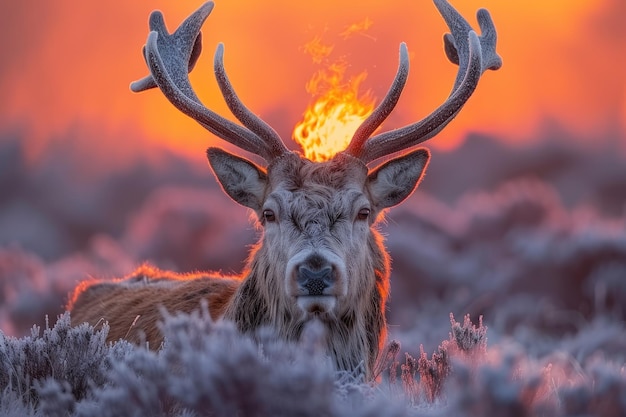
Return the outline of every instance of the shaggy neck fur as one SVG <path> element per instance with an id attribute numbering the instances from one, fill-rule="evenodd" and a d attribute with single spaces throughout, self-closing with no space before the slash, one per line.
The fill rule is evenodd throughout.
<path id="1" fill-rule="evenodd" d="M 364 273 L 370 275 L 367 280 L 376 284 L 362 290 L 355 305 L 346 306 L 337 316 L 326 314 L 319 318 L 325 327 L 327 352 L 338 370 L 353 371 L 363 366 L 365 379 L 370 379 L 381 347 L 386 337 L 386 323 L 384 314 L 389 288 L 389 262 L 388 257 L 382 246 L 382 237 L 374 230 L 368 246 L 372 251 L 372 263 L 356 273 Z M 282 291 L 278 281 L 285 274 L 265 261 L 269 257 L 262 255 L 266 249 L 262 246 L 253 254 L 247 274 L 224 314 L 224 318 L 234 321 L 241 332 L 252 333 L 263 327 L 270 326 L 285 340 L 298 341 L 307 322 L 299 311 L 294 311 L 282 296 L 276 296 Z"/>

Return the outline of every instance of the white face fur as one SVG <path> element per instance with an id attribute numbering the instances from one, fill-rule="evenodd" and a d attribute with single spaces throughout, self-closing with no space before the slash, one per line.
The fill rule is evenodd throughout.
<path id="1" fill-rule="evenodd" d="M 237 202 L 255 210 L 264 230 L 260 251 L 271 270 L 280 277 L 275 278 L 282 294 L 273 294 L 278 298 L 282 296 L 291 301 L 287 303 L 304 316 L 341 315 L 346 308 L 358 308 L 369 289 L 375 286 L 375 238 L 372 227 L 382 210 L 400 203 L 413 192 L 427 164 L 428 151 L 419 150 L 389 161 L 370 173 L 365 165 L 355 159 L 341 154 L 329 162 L 313 163 L 296 154 L 287 154 L 270 166 L 267 173 L 250 162 L 217 149 L 209 149 L 209 162 L 225 191 Z"/>
<path id="2" fill-rule="evenodd" d="M 321 184 L 312 184 L 296 191 L 276 190 L 270 194 L 263 205 L 261 221 L 264 227 L 264 244 L 271 248 L 275 248 L 283 254 L 285 266 L 284 286 L 287 297 L 294 300 L 299 308 L 306 314 L 341 313 L 341 306 L 349 302 L 358 287 L 370 284 L 362 281 L 368 278 L 365 274 L 357 273 L 360 266 L 365 265 L 368 254 L 368 238 L 371 232 L 371 203 L 363 192 L 351 184 L 339 191 Z"/>

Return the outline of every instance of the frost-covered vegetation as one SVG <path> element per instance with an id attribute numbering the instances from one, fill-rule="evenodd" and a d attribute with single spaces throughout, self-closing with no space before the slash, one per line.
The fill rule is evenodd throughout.
<path id="1" fill-rule="evenodd" d="M 201 157 L 194 161 L 159 150 L 120 160 L 107 147 L 91 149 L 98 140 L 58 142 L 35 160 L 26 158 L 24 143 L 18 134 L 0 140 L 0 415 L 208 415 L 527 416 L 626 416 L 626 162 L 619 150 L 590 150 L 555 141 L 515 151 L 485 138 L 473 137 L 462 148 L 450 153 L 435 152 L 425 180 L 412 199 L 391 212 L 382 228 L 393 260 L 392 291 L 389 318 L 391 339 L 378 367 L 378 383 L 362 383 L 350 375 L 335 375 L 315 346 L 321 330 L 311 327 L 298 347 L 277 343 L 267 331 L 253 340 L 239 335 L 226 323 L 213 323 L 201 315 L 169 318 L 163 327 L 168 343 L 157 353 L 122 342 L 106 345 L 104 330 L 95 332 L 87 326 L 72 329 L 62 307 L 75 283 L 90 276 L 109 277 L 122 276 L 144 261 L 172 270 L 217 269 L 227 273 L 239 271 L 257 232 L 247 213 L 222 195 Z M 45 330 L 32 331 L 33 323 Z M 456 317 L 450 328 L 450 312 Z"/>
<path id="2" fill-rule="evenodd" d="M 36 326 L 30 336 L 18 339 L 0 334 L 0 415 L 69 416 L 384 416 L 524 416 L 529 415 L 576 416 L 582 415 L 619 416 L 626 412 L 626 374 L 622 365 L 596 360 L 583 365 L 564 354 L 547 364 L 532 363 L 522 352 L 510 347 L 492 352 L 487 348 L 485 327 L 472 325 L 467 316 L 463 324 L 453 321 L 450 336 L 431 356 L 422 350 L 418 359 L 406 353 L 404 363 L 399 364 L 400 345 L 394 341 L 385 349 L 380 366 L 378 382 L 364 383 L 353 376 L 332 371 L 320 349 L 322 327 L 311 326 L 297 345 L 287 345 L 273 336 L 270 330 L 261 332 L 254 339 L 240 335 L 228 322 L 213 323 L 205 309 L 195 314 L 168 316 L 163 323 L 166 343 L 157 352 L 122 341 L 111 344 L 105 343 L 107 327 L 96 331 L 87 324 L 72 329 L 68 312 L 43 332 Z"/>

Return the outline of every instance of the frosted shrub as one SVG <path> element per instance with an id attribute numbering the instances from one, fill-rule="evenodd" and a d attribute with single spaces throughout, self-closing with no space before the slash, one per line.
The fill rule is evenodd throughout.
<path id="1" fill-rule="evenodd" d="M 18 393 L 25 403 L 37 404 L 39 397 L 37 387 L 47 393 L 51 393 L 51 384 L 43 382 L 51 378 L 63 382 L 61 388 L 77 399 L 85 398 L 93 383 L 99 385 L 104 383 L 106 379 L 105 375 L 108 365 L 109 347 L 105 344 L 107 325 L 103 326 L 102 330 L 94 331 L 92 327 L 85 325 L 71 327 L 69 313 L 64 313 L 53 328 L 48 327 L 42 332 L 37 326 L 33 327 L 31 336 L 20 339 L 6 336 L 0 331 L 0 391 L 12 391 Z"/>
<path id="2" fill-rule="evenodd" d="M 558 395 L 563 415 L 573 416 L 580 415 L 594 415 L 608 417 L 626 416 L 626 371 L 624 364 L 596 361 L 589 366 L 588 374 L 582 383 L 574 386 L 565 386 L 558 389 Z"/>
<path id="3" fill-rule="evenodd" d="M 94 403 L 106 411 L 102 415 L 128 415 L 144 409 L 143 415 L 177 415 L 184 412 L 193 415 L 228 416 L 237 415 L 255 416 L 276 415 L 334 415 L 337 401 L 333 398 L 334 375 L 329 368 L 314 366 L 320 359 L 317 354 L 306 356 L 291 346 L 267 341 L 276 345 L 258 344 L 250 338 L 242 336 L 230 323 L 214 323 L 206 311 L 189 316 L 181 315 L 168 317 L 163 327 L 167 340 L 159 352 L 138 351 L 124 362 L 114 365 L 109 375 L 110 383 L 94 394 Z M 92 405 L 88 403 L 79 407 L 80 415 L 89 415 Z"/>
<path id="4" fill-rule="evenodd" d="M 451 331 L 448 340 L 443 341 L 429 359 L 422 344 L 418 358 L 412 357 L 409 353 L 405 353 L 405 363 L 400 365 L 397 358 L 401 345 L 395 340 L 390 342 L 381 355 L 381 360 L 377 366 L 377 374 L 386 374 L 391 396 L 398 396 L 398 366 L 401 370 L 400 381 L 403 394 L 413 406 L 424 401 L 432 403 L 442 398 L 443 389 L 447 379 L 453 370 L 453 362 L 464 363 L 476 369 L 484 362 L 487 348 L 486 328 L 482 322 L 481 316 L 477 328 L 471 321 L 469 315 L 464 316 L 463 325 L 455 321 L 454 316 L 450 313 Z"/>

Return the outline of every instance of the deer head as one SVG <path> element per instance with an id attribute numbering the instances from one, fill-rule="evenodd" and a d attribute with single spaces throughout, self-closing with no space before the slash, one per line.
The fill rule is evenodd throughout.
<path id="1" fill-rule="evenodd" d="M 371 366 L 385 332 L 384 311 L 388 292 L 389 260 L 375 226 L 384 211 L 404 201 L 416 188 L 428 164 L 429 152 L 424 149 L 411 150 L 374 167 L 367 165 L 381 158 L 400 153 L 436 135 L 455 117 L 473 92 L 484 70 L 500 68 L 501 60 L 495 51 L 496 32 L 488 12 L 482 9 L 477 13 L 482 35 L 478 36 L 462 16 L 444 0 L 434 0 L 436 5 L 452 32 L 444 37 L 445 51 L 450 61 L 460 66 L 449 98 L 425 119 L 408 126 L 372 136 L 374 132 L 395 107 L 407 79 L 409 62 L 406 44 L 401 44 L 398 70 L 390 89 L 380 104 L 355 133 L 347 149 L 326 162 L 313 162 L 288 149 L 275 131 L 246 107 L 238 98 L 224 70 L 222 44 L 218 45 L 214 62 L 216 79 L 228 106 L 241 125 L 225 119 L 204 106 L 192 89 L 188 76 L 201 52 L 201 27 L 213 8 L 213 2 L 207 2 L 182 23 L 172 35 L 167 32 L 161 12 L 153 12 L 150 18 L 150 32 L 143 52 L 151 74 L 130 86 L 135 93 L 157 86 L 174 106 L 195 120 L 212 133 L 238 147 L 261 157 L 267 163 L 263 167 L 218 148 L 208 148 L 208 161 L 224 191 L 236 202 L 253 210 L 263 228 L 263 236 L 251 256 L 245 280 L 225 314 L 245 330 L 264 324 L 274 325 L 288 338 L 295 338 L 304 323 L 313 318 L 322 320 L 339 333 L 346 349 L 362 350 L 347 358 L 337 359 L 339 368 L 349 369 L 367 356 L 367 367 Z M 351 327 L 360 328 L 360 341 L 349 342 Z"/>

